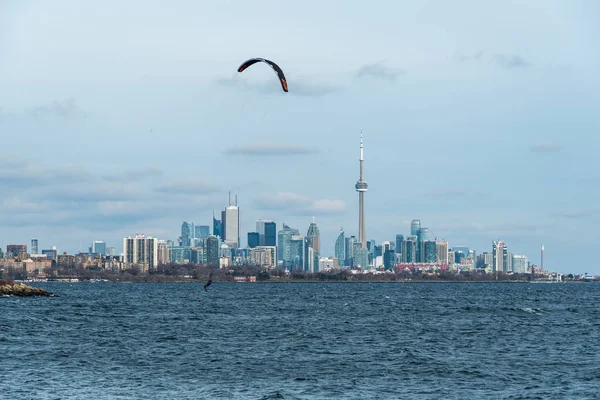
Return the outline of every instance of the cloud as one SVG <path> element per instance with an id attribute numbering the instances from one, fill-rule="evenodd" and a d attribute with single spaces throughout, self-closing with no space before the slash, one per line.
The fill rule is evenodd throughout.
<path id="1" fill-rule="evenodd" d="M 122 171 L 104 175 L 102 178 L 107 181 L 118 182 L 130 182 L 139 181 L 148 178 L 154 178 L 159 177 L 164 175 L 164 171 L 157 167 L 148 166 L 150 167 L 127 170 Z"/>
<path id="2" fill-rule="evenodd" d="M 591 208 L 586 208 L 570 210 L 551 213 L 549 216 L 554 218 L 577 219 L 582 219 L 595 217 L 596 215 L 600 214 L 600 207 L 595 207 Z"/>
<path id="3" fill-rule="evenodd" d="M 4 165 L 0 164 L 0 185 L 4 186 L 5 190 L 12 188 L 21 188 L 34 185 L 39 186 L 46 186 L 58 183 L 73 183 L 89 181 L 92 176 L 80 165 L 74 165 L 52 166 L 33 164 L 15 159 L 13 159 Z"/>
<path id="4" fill-rule="evenodd" d="M 172 182 L 157 187 L 153 190 L 158 193 L 167 193 L 171 195 L 203 195 L 215 193 L 221 189 L 217 186 L 201 180 L 189 179 L 191 180 L 183 180 Z"/>
<path id="5" fill-rule="evenodd" d="M 459 61 L 464 62 L 474 60 L 481 60 L 485 52 L 480 50 L 476 52 L 471 55 L 466 55 L 462 53 L 459 53 L 455 54 L 454 58 Z"/>
<path id="6" fill-rule="evenodd" d="M 340 87 L 321 82 L 314 81 L 306 79 L 296 79 L 292 81 L 288 80 L 288 93 L 282 91 L 279 80 L 275 78 L 267 81 L 253 82 L 238 75 L 235 75 L 229 78 L 219 78 L 215 80 L 218 85 L 252 91 L 265 94 L 276 94 L 297 96 L 306 97 L 322 97 L 341 90 Z"/>
<path id="7" fill-rule="evenodd" d="M 561 151 L 562 147 L 560 144 L 552 143 L 540 143 L 530 147 L 530 151 L 533 152 L 538 153 L 542 153 L 557 152 Z"/>
<path id="8" fill-rule="evenodd" d="M 522 56 L 516 54 L 512 55 L 501 54 L 499 53 L 490 58 L 491 60 L 501 67 L 507 69 L 520 68 L 525 67 L 530 65 Z M 479 50 L 472 54 L 468 54 L 460 53 L 455 54 L 454 59 L 460 62 L 481 61 L 486 59 L 485 54 L 483 50 Z"/>
<path id="9" fill-rule="evenodd" d="M 337 214 L 345 211 L 346 206 L 344 202 L 340 200 L 321 199 L 313 200 L 305 196 L 289 192 L 281 192 L 274 195 L 258 197 L 255 201 L 255 205 L 258 209 L 269 210 L 274 210 L 285 211 L 287 215 L 294 215 L 298 216 L 332 214 Z"/>
<path id="10" fill-rule="evenodd" d="M 506 69 L 511 69 L 516 68 L 525 67 L 529 65 L 520 55 L 510 55 L 498 54 L 494 56 L 494 60 L 497 64 Z"/>
<path id="11" fill-rule="evenodd" d="M 447 189 L 445 190 L 437 190 L 425 192 L 423 196 L 428 197 L 440 197 L 444 198 L 455 197 L 463 197 L 470 196 L 483 197 L 487 194 L 483 192 L 472 192 L 462 189 Z"/>
<path id="12" fill-rule="evenodd" d="M 356 73 L 356 78 L 370 78 L 381 79 L 389 81 L 395 81 L 399 75 L 406 73 L 404 70 L 390 68 L 380 63 L 374 63 L 361 66 Z"/>
<path id="13" fill-rule="evenodd" d="M 69 98 L 65 100 L 55 101 L 48 105 L 44 105 L 38 106 L 30 110 L 28 114 L 35 119 L 40 119 L 50 117 L 69 117 L 84 114 L 82 109 L 77 106 L 75 99 Z"/>
<path id="14" fill-rule="evenodd" d="M 206 182 L 192 179 L 160 184 L 153 180 L 146 182 L 141 180 L 145 177 L 157 177 L 163 173 L 156 168 L 150 167 L 127 171 L 139 180 L 130 179 L 125 183 L 118 179 L 108 180 L 101 175 L 103 171 L 97 172 L 80 165 L 66 165 L 52 166 L 22 162 L 17 159 L 7 159 L 0 162 L 0 182 L 4 195 L 0 200 L 0 229 L 24 227 L 51 228 L 59 226 L 94 231 L 98 229 L 118 229 L 171 216 L 176 217 L 188 213 L 195 213 L 199 210 L 210 209 L 213 203 L 211 199 L 200 195 L 212 193 L 217 187 Z M 182 199 L 179 195 L 188 196 Z"/>
<path id="15" fill-rule="evenodd" d="M 288 144 L 266 143 L 259 143 L 255 144 L 251 144 L 231 147 L 225 151 L 226 154 L 235 155 L 266 156 L 273 155 L 278 156 L 301 155 L 317 153 L 318 149 L 314 147 L 297 144 Z"/>

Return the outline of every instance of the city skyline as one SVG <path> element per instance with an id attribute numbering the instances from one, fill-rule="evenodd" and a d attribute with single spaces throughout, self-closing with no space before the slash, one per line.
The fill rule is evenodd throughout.
<path id="1" fill-rule="evenodd" d="M 239 194 L 241 241 L 260 217 L 304 229 L 314 215 L 320 228 L 322 253 L 331 254 L 341 225 L 358 238 L 356 192 L 348 187 L 356 182 L 356 137 L 362 128 L 367 139 L 369 196 L 365 203 L 366 239 L 391 240 L 414 218 L 421 218 L 438 235 L 480 250 L 500 238 L 539 264 L 541 243 L 545 244 L 545 269 L 600 274 L 600 268 L 575 249 L 594 245 L 599 222 L 600 174 L 596 110 L 600 108 L 600 54 L 594 39 L 600 30 L 593 16 L 600 12 L 599 4 L 533 0 L 527 8 L 518 3 L 461 1 L 450 4 L 403 2 L 349 3 L 343 8 L 319 2 L 274 5 L 265 0 L 242 3 L 180 1 L 169 10 L 152 3 L 119 3 L 110 14 L 110 30 L 106 31 L 107 3 L 89 5 L 80 9 L 59 0 L 51 4 L 33 1 L 0 3 L 0 128 L 5 145 L 0 152 L 0 182 L 4 195 L 0 205 L 0 241 L 5 245 L 38 239 L 41 249 L 56 245 L 69 252 L 85 251 L 95 239 L 117 248 L 122 239 L 139 231 L 157 237 L 177 238 L 182 219 L 212 226 L 211 211 L 224 209 L 228 190 Z M 285 94 L 266 64 L 237 74 L 239 63 L 255 55 L 275 60 L 285 72 L 290 92 Z"/>

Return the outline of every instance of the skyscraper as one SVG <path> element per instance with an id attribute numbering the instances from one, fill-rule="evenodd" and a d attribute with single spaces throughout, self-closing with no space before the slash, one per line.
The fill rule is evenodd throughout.
<path id="1" fill-rule="evenodd" d="M 190 246 L 190 240 L 192 236 L 193 230 L 192 225 L 185 221 L 182 223 L 181 230 L 181 246 L 188 247 Z"/>
<path id="2" fill-rule="evenodd" d="M 258 246 L 259 246 L 260 237 L 259 232 L 249 232 L 248 231 L 247 236 L 248 247 L 252 249 Z"/>
<path id="3" fill-rule="evenodd" d="M 419 231 L 421 227 L 420 222 L 421 221 L 417 219 L 413 219 L 411 222 L 411 236 L 417 236 Z"/>
<path id="4" fill-rule="evenodd" d="M 210 234 L 210 227 L 206 225 L 200 225 L 194 227 L 194 238 L 200 239 L 202 240 Z"/>
<path id="5" fill-rule="evenodd" d="M 498 272 L 507 272 L 507 260 L 508 252 L 507 247 L 505 242 L 499 240 L 493 242 L 493 272 L 497 273 Z"/>
<path id="6" fill-rule="evenodd" d="M 213 236 L 216 236 L 222 239 L 223 239 L 223 223 L 220 219 L 216 219 L 214 213 L 213 214 Z"/>
<path id="7" fill-rule="evenodd" d="M 239 214 L 239 209 L 237 205 L 237 195 L 235 205 L 231 205 L 231 195 L 229 199 L 229 204 L 222 213 L 222 222 L 224 234 L 223 237 L 224 240 L 227 245 L 233 248 L 238 248 L 240 244 L 240 237 Z"/>
<path id="8" fill-rule="evenodd" d="M 158 241 L 156 238 L 146 237 L 142 234 L 139 234 L 134 237 L 125 237 L 123 246 L 125 258 L 124 261 L 129 264 L 137 264 L 142 266 L 144 270 L 152 269 L 158 267 Z"/>
<path id="9" fill-rule="evenodd" d="M 356 190 L 359 194 L 359 235 L 358 242 L 360 242 L 363 248 L 366 248 L 366 235 L 364 215 L 364 195 L 368 188 L 367 182 L 363 180 L 363 165 L 364 161 L 362 132 L 361 131 L 360 142 L 360 156 L 359 160 L 360 170 L 359 180 L 357 182 L 355 186 Z"/>
<path id="10" fill-rule="evenodd" d="M 289 266 L 292 259 L 290 253 L 290 244 L 292 236 L 299 235 L 299 231 L 296 229 L 290 227 L 283 222 L 283 229 L 278 232 L 277 260 L 282 262 L 284 266 Z"/>
<path id="11" fill-rule="evenodd" d="M 205 252 L 206 262 L 208 265 L 219 266 L 219 239 L 216 235 L 212 235 L 205 238 Z"/>
<path id="12" fill-rule="evenodd" d="M 335 256 L 342 265 L 345 265 L 346 254 L 345 251 L 345 235 L 342 227 L 340 234 L 339 233 L 338 238 L 337 237 L 335 244 Z"/>
<path id="13" fill-rule="evenodd" d="M 92 253 L 98 255 L 102 256 L 106 256 L 106 243 L 103 241 L 94 241 L 92 244 Z"/>
<path id="14" fill-rule="evenodd" d="M 31 240 L 31 253 L 34 254 L 38 254 L 38 239 L 34 238 L 32 239 Z"/>
<path id="15" fill-rule="evenodd" d="M 267 224 L 269 223 L 273 223 L 273 220 L 268 220 L 260 219 L 256 221 L 256 230 L 259 234 L 260 246 L 265 246 L 266 240 L 266 234 Z"/>
<path id="16" fill-rule="evenodd" d="M 314 218 L 313 216 L 313 220 L 308 229 L 307 236 L 306 235 L 308 242 L 309 246 L 313 248 L 317 254 L 320 254 L 320 235 L 319 230 L 315 222 Z"/>
<path id="17" fill-rule="evenodd" d="M 273 221 L 269 221 L 271 222 L 266 222 L 264 226 L 264 246 L 273 247 L 277 246 L 276 245 L 277 236 L 276 223 Z"/>

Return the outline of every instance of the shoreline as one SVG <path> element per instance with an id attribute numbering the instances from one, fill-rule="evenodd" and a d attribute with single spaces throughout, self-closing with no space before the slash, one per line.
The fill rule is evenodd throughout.
<path id="1" fill-rule="evenodd" d="M 462 281 L 450 280 L 411 280 L 401 281 L 379 280 L 339 280 L 285 280 L 272 280 L 248 282 L 220 281 L 213 280 L 213 284 L 288 284 L 292 283 L 313 284 L 323 283 L 346 284 L 375 283 L 398 284 L 427 284 L 444 283 L 463 284 L 492 283 L 496 284 L 519 283 L 531 283 L 535 284 L 542 283 L 592 283 L 584 281 L 555 281 L 537 280 L 533 281 L 523 280 L 505 280 L 501 281 L 491 280 L 466 280 Z M 32 281 L 26 280 L 20 282 L 33 283 L 93 283 L 114 284 L 125 283 L 148 284 L 161 284 L 165 283 L 180 284 L 197 284 L 204 285 L 205 281 L 195 280 L 152 281 L 135 281 L 131 280 L 105 281 L 77 280 L 79 281 L 43 280 L 38 280 Z"/>

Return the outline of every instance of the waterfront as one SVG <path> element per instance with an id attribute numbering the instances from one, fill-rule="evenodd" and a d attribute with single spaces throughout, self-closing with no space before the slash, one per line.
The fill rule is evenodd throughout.
<path id="1" fill-rule="evenodd" d="M 54 298 L 0 298 L 0 349 L 2 353 L 2 389 L 7 398 L 157 398 L 166 399 L 223 398 L 265 399 L 378 398 L 594 398 L 600 378 L 600 312 L 595 306 L 600 298 L 600 285 L 594 283 L 537 285 L 521 283 L 494 284 L 488 283 L 466 284 L 356 283 L 352 285 L 318 284 L 215 284 L 207 294 L 198 284 L 147 284 L 33 283 L 57 294 Z"/>

